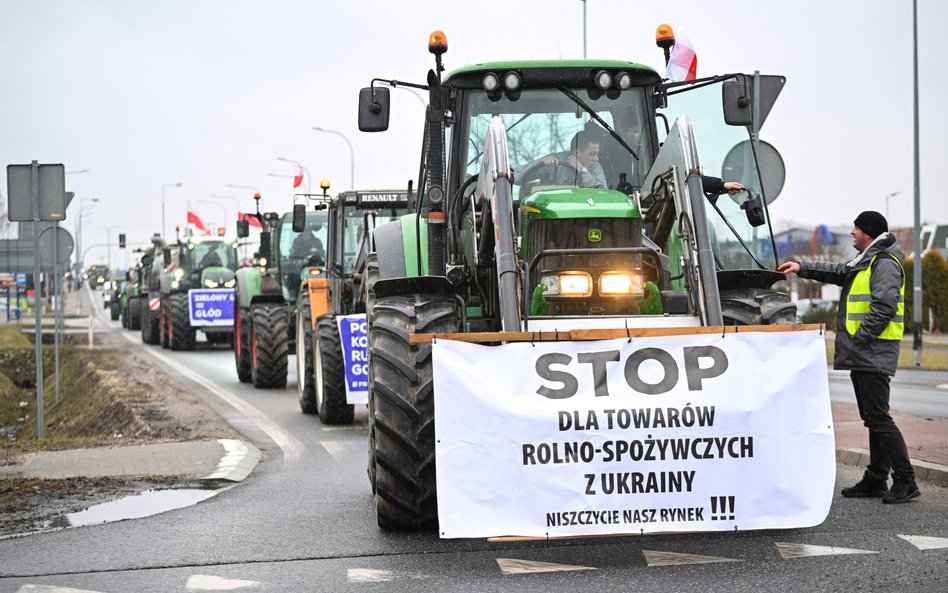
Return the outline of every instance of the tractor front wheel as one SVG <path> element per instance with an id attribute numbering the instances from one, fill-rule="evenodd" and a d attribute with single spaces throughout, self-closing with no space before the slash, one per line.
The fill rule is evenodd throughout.
<path id="1" fill-rule="evenodd" d="M 235 365 L 239 381 L 246 383 L 251 381 L 252 375 L 252 358 L 250 348 L 250 339 L 251 321 L 249 309 L 242 308 L 238 306 L 235 310 L 235 320 L 233 345 L 235 357 Z"/>
<path id="2" fill-rule="evenodd" d="M 411 344 L 408 337 L 414 333 L 454 332 L 460 327 L 460 314 L 456 300 L 452 296 L 439 294 L 414 294 L 376 298 L 370 313 L 373 320 L 368 333 L 369 368 L 369 408 L 370 460 L 369 476 L 374 485 L 378 524 L 385 529 L 422 529 L 434 527 L 437 522 L 434 415 L 431 343 Z"/>
<path id="3" fill-rule="evenodd" d="M 318 414 L 318 409 L 316 394 L 316 379 L 313 361 L 313 334 L 308 291 L 301 290 L 297 301 L 296 314 L 296 356 L 299 403 L 302 412 L 306 414 Z"/>
<path id="4" fill-rule="evenodd" d="M 251 369 L 251 380 L 255 388 L 285 388 L 287 381 L 289 332 L 286 306 L 280 303 L 261 303 L 251 307 L 250 349 L 252 362 Z"/>
<path id="5" fill-rule="evenodd" d="M 354 406 L 347 403 L 345 384 L 345 367 L 340 336 L 336 319 L 331 315 L 325 315 L 317 318 L 317 326 L 313 345 L 314 357 L 316 397 L 319 417 L 323 424 L 349 424 L 353 422 L 354 414 Z"/>
<path id="6" fill-rule="evenodd" d="M 191 326 L 188 305 L 188 295 L 184 293 L 176 293 L 169 296 L 168 327 L 168 341 L 171 349 L 177 351 L 189 351 L 195 349 L 195 331 Z"/>

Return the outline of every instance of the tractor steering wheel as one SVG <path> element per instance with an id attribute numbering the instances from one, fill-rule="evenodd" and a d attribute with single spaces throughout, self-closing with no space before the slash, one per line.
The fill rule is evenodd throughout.
<path id="1" fill-rule="evenodd" d="M 535 185 L 551 185 L 555 184 L 558 177 L 559 163 L 552 165 L 548 165 L 541 160 L 524 170 L 520 176 L 522 182 L 518 200 L 522 200 L 531 194 Z"/>

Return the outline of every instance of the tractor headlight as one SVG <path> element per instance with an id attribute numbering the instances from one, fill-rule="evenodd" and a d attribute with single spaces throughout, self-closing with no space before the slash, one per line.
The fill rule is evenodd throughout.
<path id="1" fill-rule="evenodd" d="M 175 280 L 180 280 L 185 274 L 185 270 L 181 268 L 176 268 L 173 273 L 173 276 Z"/>
<path id="2" fill-rule="evenodd" d="M 204 286 L 208 288 L 216 288 L 220 286 L 219 282 L 215 280 L 210 278 L 206 278 L 204 281 Z"/>
<path id="3" fill-rule="evenodd" d="M 171 282 L 171 288 L 174 289 L 178 289 L 180 286 L 180 282 L 176 280 L 175 280 Z"/>
<path id="4" fill-rule="evenodd" d="M 229 288 L 233 288 L 236 284 L 236 279 L 234 278 L 232 279 L 224 282 L 224 287 Z"/>
<path id="5" fill-rule="evenodd" d="M 493 92 L 499 89 L 500 85 L 500 81 L 498 76 L 493 73 L 486 73 L 482 79 L 482 85 L 484 89 L 488 92 Z"/>
<path id="6" fill-rule="evenodd" d="M 640 295 L 642 292 L 642 276 L 622 271 L 610 271 L 600 274 L 598 281 L 598 291 L 601 296 L 617 296 Z"/>
<path id="7" fill-rule="evenodd" d="M 268 262 L 266 257 L 260 257 L 258 261 L 258 265 L 263 268 L 265 268 L 266 267 Z"/>
<path id="8" fill-rule="evenodd" d="M 545 296 L 574 297 L 587 297 L 592 295 L 592 279 L 589 273 L 578 271 L 566 271 L 541 277 L 541 282 L 546 288 Z"/>
<path id="9" fill-rule="evenodd" d="M 602 90 L 606 90 L 610 88 L 613 82 L 613 77 L 608 71 L 602 70 L 596 73 L 594 78 L 597 86 Z"/>

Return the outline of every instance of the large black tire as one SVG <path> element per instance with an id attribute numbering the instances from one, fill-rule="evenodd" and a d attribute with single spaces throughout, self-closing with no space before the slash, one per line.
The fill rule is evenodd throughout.
<path id="1" fill-rule="evenodd" d="M 119 317 L 121 326 L 126 329 L 128 328 L 128 324 L 129 322 L 128 317 L 127 308 L 120 308 L 120 312 Z"/>
<path id="2" fill-rule="evenodd" d="M 237 306 L 235 310 L 235 315 L 234 338 L 233 345 L 235 357 L 235 364 L 238 377 L 241 382 L 250 382 L 252 373 L 252 358 L 250 348 L 250 338 L 251 322 L 249 309 L 245 309 Z"/>
<path id="3" fill-rule="evenodd" d="M 789 296 L 785 293 L 766 289 L 750 288 L 746 289 L 734 289 L 721 291 L 722 314 L 725 325 L 760 325 L 793 324 L 797 323 L 796 314 L 796 305 L 789 300 Z"/>
<path id="4" fill-rule="evenodd" d="M 371 329 L 375 299 L 374 284 L 380 278 L 379 266 L 376 252 L 367 255 L 363 281 L 364 297 L 365 301 L 367 332 Z M 373 400 L 370 396 L 368 404 L 368 458 L 367 473 L 373 495 L 376 494 L 376 477 L 377 473 L 375 452 L 376 448 L 376 440 L 374 420 L 374 407 Z M 371 360 L 371 348 L 367 353 L 369 360 Z"/>
<path id="5" fill-rule="evenodd" d="M 159 309 L 159 340 L 161 348 L 166 349 L 170 348 L 169 330 L 170 322 L 170 304 L 167 298 L 162 297 Z"/>
<path id="6" fill-rule="evenodd" d="M 311 314 L 308 292 L 305 288 L 300 291 L 297 301 L 296 312 L 296 354 L 298 394 L 301 411 L 306 414 L 318 414 L 316 395 L 316 377 L 313 364 L 313 347 L 314 333 L 312 329 Z"/>
<path id="7" fill-rule="evenodd" d="M 189 351 L 195 349 L 195 331 L 191 326 L 188 305 L 188 295 L 184 293 L 171 294 L 168 300 L 169 304 L 168 319 L 168 341 L 171 349 L 177 351 Z"/>
<path id="8" fill-rule="evenodd" d="M 388 529 L 423 529 L 436 527 L 437 521 L 435 458 L 434 408 L 432 373 L 431 344 L 409 344 L 409 336 L 413 333 L 455 332 L 459 328 L 460 316 L 456 300 L 450 296 L 431 293 L 377 298 L 373 308 L 374 321 L 368 332 L 369 367 L 370 437 L 374 434 L 373 450 L 368 455 L 376 470 L 369 470 L 370 481 L 374 477 L 377 516 L 380 527 Z"/>
<path id="9" fill-rule="evenodd" d="M 323 424 L 349 424 L 353 422 L 354 414 L 354 406 L 347 403 L 345 384 L 345 367 L 340 336 L 336 319 L 331 315 L 324 315 L 317 318 L 317 326 L 313 341 L 313 363 L 316 374 L 316 397 L 319 417 Z"/>
<path id="10" fill-rule="evenodd" d="M 141 326 L 141 298 L 128 298 L 128 305 L 126 310 L 127 318 L 127 326 L 129 330 L 139 330 Z"/>
<path id="11" fill-rule="evenodd" d="M 121 303 L 116 301 L 114 299 L 109 305 L 110 314 L 110 318 L 112 321 L 119 320 L 121 312 Z"/>
<path id="12" fill-rule="evenodd" d="M 156 345 L 159 341 L 159 320 L 157 311 L 151 311 L 146 300 L 141 309 L 141 320 L 140 327 L 142 340 L 144 344 Z"/>
<path id="13" fill-rule="evenodd" d="M 252 359 L 251 380 L 255 388 L 285 388 L 287 382 L 289 335 L 287 309 L 282 303 L 263 303 L 251 306 L 251 355 Z"/>

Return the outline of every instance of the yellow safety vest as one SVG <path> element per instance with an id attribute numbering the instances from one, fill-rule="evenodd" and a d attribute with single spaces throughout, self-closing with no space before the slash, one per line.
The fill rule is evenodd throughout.
<path id="1" fill-rule="evenodd" d="M 871 291 L 871 274 L 872 266 L 878 254 L 871 259 L 867 268 L 857 273 L 849 292 L 847 299 L 847 310 L 846 329 L 851 336 L 855 334 L 870 311 Z M 896 315 L 892 318 L 878 338 L 885 340 L 901 340 L 904 332 L 904 300 L 905 278 L 904 268 L 897 258 L 892 256 L 902 269 L 903 278 L 898 301 Z"/>

